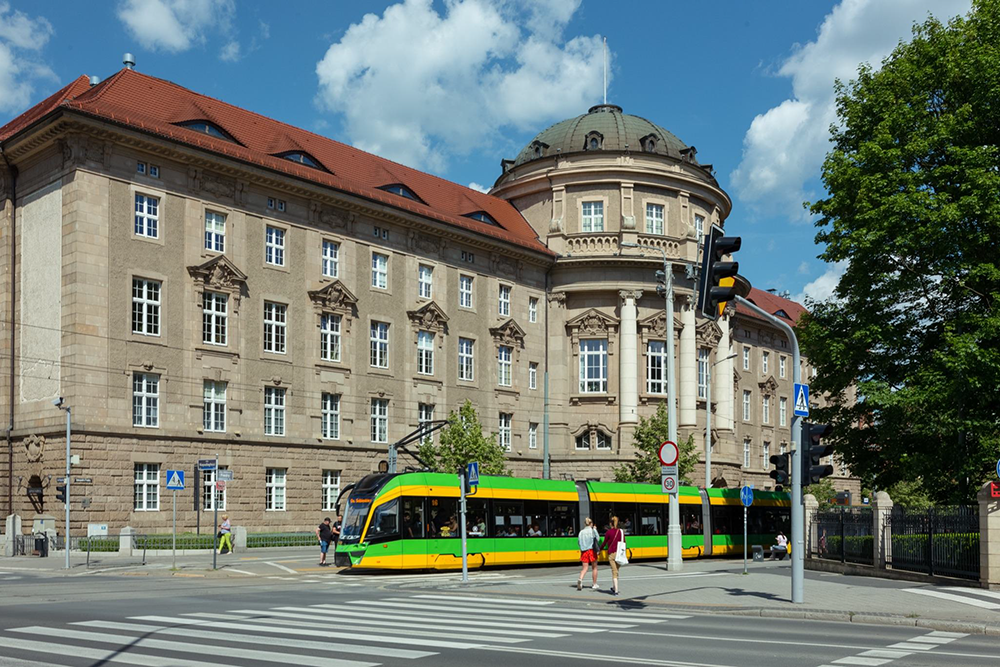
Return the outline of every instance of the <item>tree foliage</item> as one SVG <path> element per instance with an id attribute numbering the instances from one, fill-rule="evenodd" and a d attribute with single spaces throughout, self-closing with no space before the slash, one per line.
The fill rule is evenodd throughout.
<path id="1" fill-rule="evenodd" d="M 820 231 L 815 239 L 826 246 L 821 258 L 846 265 L 833 300 L 814 304 L 799 326 L 803 349 L 819 372 L 811 387 L 832 397 L 831 406 L 815 411 L 813 419 L 832 423 L 838 452 L 853 470 L 881 488 L 920 478 L 929 497 L 942 502 L 971 502 L 979 486 L 991 476 L 1000 447 L 1000 275 L 1000 1 L 975 0 L 972 12 L 945 25 L 933 19 L 914 27 L 912 41 L 899 44 L 878 70 L 862 64 L 855 82 L 837 84 L 839 123 L 831 129 L 833 148 L 824 161 L 822 177 L 829 196 L 811 204 Z"/>
<path id="2" fill-rule="evenodd" d="M 919 510 L 926 509 L 932 506 L 932 502 L 923 488 L 921 480 L 919 479 L 913 481 L 901 481 L 886 490 L 894 505 L 904 507 L 908 509 Z"/>
<path id="3" fill-rule="evenodd" d="M 803 490 L 803 494 L 810 494 L 814 496 L 818 502 L 819 509 L 825 509 L 833 505 L 833 500 L 837 493 L 833 483 L 830 479 L 824 478 L 817 483 L 806 486 Z"/>
<path id="4" fill-rule="evenodd" d="M 636 450 L 636 459 L 614 467 L 613 471 L 616 482 L 635 482 L 660 484 L 660 472 L 659 449 L 663 442 L 669 439 L 669 427 L 665 402 L 658 405 L 655 414 L 648 419 L 641 417 L 633 435 L 633 445 Z M 678 462 L 678 474 L 682 484 L 691 485 L 689 477 L 697 461 L 693 435 L 678 443 L 680 454 Z"/>
<path id="5" fill-rule="evenodd" d="M 455 473 L 470 462 L 478 461 L 480 465 L 480 474 L 509 476 L 511 472 L 507 467 L 507 453 L 497 442 L 497 433 L 491 433 L 488 437 L 484 436 L 482 426 L 475 410 L 470 402 L 466 401 L 457 412 L 451 411 L 447 417 L 448 425 L 440 431 L 439 445 L 428 439 L 421 444 L 418 451 L 421 458 L 433 467 L 433 471 L 440 472 Z"/>

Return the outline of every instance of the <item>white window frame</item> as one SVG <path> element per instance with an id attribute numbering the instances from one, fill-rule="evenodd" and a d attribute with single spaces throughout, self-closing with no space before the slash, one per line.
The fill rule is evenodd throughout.
<path id="1" fill-rule="evenodd" d="M 600 430 L 596 430 L 594 435 L 595 447 L 598 450 L 605 450 L 605 451 L 613 449 L 612 436 Z"/>
<path id="2" fill-rule="evenodd" d="M 664 235 L 665 208 L 664 204 L 650 203 L 646 203 L 646 234 Z"/>
<path id="3" fill-rule="evenodd" d="M 336 501 L 340 493 L 341 477 L 341 471 L 337 470 L 325 469 L 322 472 L 321 503 L 321 511 L 327 512 L 336 510 Z"/>
<path id="4" fill-rule="evenodd" d="M 136 192 L 134 202 L 134 224 L 133 231 L 135 236 L 154 239 L 159 239 L 159 226 L 158 222 L 159 208 L 159 197 Z"/>
<path id="5" fill-rule="evenodd" d="M 666 370 L 666 346 L 665 341 L 649 341 L 647 344 L 647 366 L 646 371 L 647 393 L 661 395 L 666 394 L 666 381 L 667 377 Z M 659 374 L 658 378 L 653 376 Z"/>
<path id="6" fill-rule="evenodd" d="M 327 392 L 321 393 L 321 438 L 325 440 L 340 440 L 341 421 L 341 395 Z"/>
<path id="7" fill-rule="evenodd" d="M 703 238 L 705 231 L 704 225 L 706 218 L 699 214 L 695 214 L 694 219 L 694 228 L 697 242 L 702 243 Z"/>
<path id="8" fill-rule="evenodd" d="M 751 421 L 751 408 L 752 392 L 748 390 L 743 390 L 743 421 L 747 422 Z"/>
<path id="9" fill-rule="evenodd" d="M 500 412 L 498 420 L 498 444 L 507 452 L 512 452 L 512 423 L 513 413 L 508 413 Z"/>
<path id="10" fill-rule="evenodd" d="M 418 403 L 418 427 L 422 426 L 426 423 L 434 420 L 434 412 L 435 408 L 434 404 L 424 403 Z M 425 437 L 424 442 L 433 441 L 433 434 Z"/>
<path id="11" fill-rule="evenodd" d="M 787 397 L 779 397 L 779 425 L 783 427 L 787 425 Z"/>
<path id="12" fill-rule="evenodd" d="M 474 382 L 475 376 L 474 370 L 475 366 L 475 341 L 472 339 L 460 337 L 458 345 L 458 380 Z"/>
<path id="13" fill-rule="evenodd" d="M 222 433 L 226 432 L 227 412 L 227 399 L 228 383 L 224 381 L 203 380 L 203 431 L 208 432 L 217 432 Z"/>
<path id="14" fill-rule="evenodd" d="M 133 511 L 159 511 L 159 479 L 160 463 L 133 463 L 134 474 L 133 478 L 134 490 L 133 498 L 134 502 Z"/>
<path id="15" fill-rule="evenodd" d="M 265 263 L 276 266 L 285 266 L 285 246 L 286 230 L 282 228 L 270 225 L 266 225 L 265 236 Z"/>
<path id="16" fill-rule="evenodd" d="M 743 443 L 743 468 L 750 468 L 750 454 L 751 442 L 749 439 L 745 439 Z"/>
<path id="17" fill-rule="evenodd" d="M 162 281 L 137 277 L 132 278 L 132 334 L 160 337 L 161 332 Z"/>
<path id="18" fill-rule="evenodd" d="M 529 423 L 528 440 L 528 448 L 531 450 L 537 449 L 537 437 L 538 423 Z"/>
<path id="19" fill-rule="evenodd" d="M 370 428 L 371 442 L 376 443 L 388 443 L 388 399 L 372 398 L 370 406 Z"/>
<path id="20" fill-rule="evenodd" d="M 769 459 L 770 455 L 770 443 L 765 441 L 762 446 L 762 467 L 764 471 L 768 471 L 770 468 L 770 463 Z"/>
<path id="21" fill-rule="evenodd" d="M 263 332 L 263 351 L 274 354 L 286 354 L 287 328 L 287 305 L 274 302 L 264 301 Z"/>
<path id="22" fill-rule="evenodd" d="M 155 373 L 134 372 L 133 376 L 132 401 L 132 422 L 134 428 L 159 428 L 159 395 L 160 375 Z"/>
<path id="23" fill-rule="evenodd" d="M 287 468 L 266 468 L 265 477 L 265 511 L 285 511 L 287 504 L 286 490 L 287 480 Z"/>
<path id="24" fill-rule="evenodd" d="M 334 362 L 340 362 L 341 358 L 341 333 L 342 315 L 325 313 L 321 315 L 320 330 L 321 335 L 320 344 L 320 357 L 323 361 Z"/>
<path id="25" fill-rule="evenodd" d="M 340 243 L 325 239 L 322 241 L 321 260 L 321 268 L 323 276 L 329 278 L 339 278 L 339 257 Z"/>
<path id="26" fill-rule="evenodd" d="M 228 295 L 221 293 L 206 290 L 203 294 L 203 312 L 202 343 L 219 346 L 228 346 Z"/>
<path id="27" fill-rule="evenodd" d="M 417 373 L 421 375 L 434 375 L 434 341 L 435 337 L 434 333 L 426 331 L 418 331 L 417 348 Z"/>
<path id="28" fill-rule="evenodd" d="M 708 391 L 708 379 L 710 356 L 710 350 L 707 348 L 698 348 L 697 369 L 698 391 L 698 398 L 703 400 L 707 399 Z"/>
<path id="29" fill-rule="evenodd" d="M 744 371 L 750 370 L 750 348 L 744 345 L 742 354 L 743 354 L 742 358 L 743 368 Z"/>
<path id="30" fill-rule="evenodd" d="M 591 449 L 591 436 L 590 431 L 586 431 L 579 435 L 574 439 L 575 445 L 575 449 L 582 451 Z M 581 446 L 581 442 L 585 444 L 585 446 Z"/>
<path id="31" fill-rule="evenodd" d="M 217 500 L 219 504 L 218 510 L 221 512 L 226 510 L 227 500 L 226 496 L 227 488 L 219 489 L 215 488 L 217 470 L 206 470 L 202 472 L 202 496 L 201 500 L 204 511 L 215 511 L 215 505 L 214 504 Z M 219 465 L 219 469 L 225 471 L 228 467 Z"/>
<path id="32" fill-rule="evenodd" d="M 498 316 L 510 316 L 511 302 L 511 295 L 512 289 L 510 285 L 500 284 L 498 290 Z"/>
<path id="33" fill-rule="evenodd" d="M 433 267 L 421 263 L 418 267 L 418 298 L 427 299 L 432 299 L 433 289 Z"/>
<path id="34" fill-rule="evenodd" d="M 579 344 L 579 393 L 590 394 L 608 393 L 608 340 L 604 338 L 593 338 L 591 339 L 580 339 Z M 592 360 L 596 360 L 596 364 L 591 364 Z"/>
<path id="35" fill-rule="evenodd" d="M 389 256 L 385 254 L 372 251 L 371 287 L 378 289 L 383 290 L 388 290 L 388 268 Z"/>
<path id="36" fill-rule="evenodd" d="M 771 403 L 769 394 L 762 397 L 762 423 L 766 424 L 770 423 L 770 411 Z"/>
<path id="37" fill-rule="evenodd" d="M 529 322 L 532 323 L 537 323 L 538 315 L 538 299 L 535 297 L 530 297 L 528 306 Z"/>
<path id="38" fill-rule="evenodd" d="M 286 397 L 286 389 L 282 387 L 264 387 L 264 422 L 263 427 L 265 436 L 280 437 L 285 436 Z"/>
<path id="39" fill-rule="evenodd" d="M 226 215 L 218 212 L 205 210 L 205 218 L 204 245 L 205 249 L 211 252 L 224 253 L 225 249 L 226 223 L 227 219 Z"/>
<path id="40" fill-rule="evenodd" d="M 459 275 L 459 307 L 471 309 L 473 308 L 473 295 L 474 277 L 465 275 Z"/>
<path id="41" fill-rule="evenodd" d="M 497 378 L 499 386 L 508 387 L 512 386 L 512 371 L 513 349 L 511 346 L 499 345 L 497 348 Z"/>
<path id="42" fill-rule="evenodd" d="M 586 201 L 581 203 L 581 231 L 585 233 L 604 232 L 604 201 Z"/>
<path id="43" fill-rule="evenodd" d="M 538 366 L 537 362 L 529 362 L 529 389 L 533 390 L 537 389 L 537 374 Z"/>
<path id="44" fill-rule="evenodd" d="M 779 355 L 779 378 L 785 378 L 786 374 L 786 357 L 782 355 Z"/>
<path id="45" fill-rule="evenodd" d="M 768 373 L 770 352 L 766 350 L 764 350 L 761 357 L 762 359 L 762 374 L 766 375 Z"/>
<path id="46" fill-rule="evenodd" d="M 380 368 L 387 369 L 389 366 L 388 354 L 389 342 L 389 324 L 373 320 L 370 324 L 370 366 L 374 368 Z"/>

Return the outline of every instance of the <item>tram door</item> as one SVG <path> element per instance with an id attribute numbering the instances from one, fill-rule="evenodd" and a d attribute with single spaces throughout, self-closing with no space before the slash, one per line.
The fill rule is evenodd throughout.
<path id="1" fill-rule="evenodd" d="M 493 525 L 495 564 L 523 564 L 525 560 L 525 537 L 526 529 L 523 510 L 523 503 L 519 500 L 494 500 L 492 504 L 493 510 L 492 514 Z"/>
<path id="2" fill-rule="evenodd" d="M 403 561 L 403 568 L 423 569 L 429 567 L 426 539 L 426 518 L 425 499 L 421 497 L 403 497 L 402 514 L 400 520 L 400 537 L 402 541 Z"/>

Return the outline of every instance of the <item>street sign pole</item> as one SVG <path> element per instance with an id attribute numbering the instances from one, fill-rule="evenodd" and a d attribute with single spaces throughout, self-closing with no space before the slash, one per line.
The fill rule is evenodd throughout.
<path id="1" fill-rule="evenodd" d="M 182 469 L 176 470 L 168 470 L 166 471 L 167 479 L 166 489 L 173 492 L 172 505 L 173 524 L 172 533 L 172 568 L 176 570 L 176 546 L 177 524 L 177 491 L 185 489 L 184 476 L 184 472 Z"/>
<path id="2" fill-rule="evenodd" d="M 460 526 L 462 557 L 462 583 L 468 583 L 468 567 L 466 515 L 467 502 L 466 501 L 466 482 L 467 472 L 464 468 L 459 472 L 460 492 Z"/>
<path id="3" fill-rule="evenodd" d="M 747 543 L 748 539 L 747 530 L 747 507 L 744 505 L 743 512 L 743 541 L 744 545 L 743 564 L 743 573 L 744 575 L 748 574 L 747 563 Z"/>
<path id="4" fill-rule="evenodd" d="M 177 524 L 177 491 L 173 490 L 173 523 L 172 546 L 172 569 L 176 569 L 176 546 Z"/>
<path id="5" fill-rule="evenodd" d="M 214 483 L 210 491 L 213 504 L 213 546 L 212 550 L 213 560 L 213 570 L 217 569 L 217 548 L 218 514 L 218 497 Z M 218 453 L 215 456 L 215 464 L 213 480 L 217 481 L 218 477 Z"/>

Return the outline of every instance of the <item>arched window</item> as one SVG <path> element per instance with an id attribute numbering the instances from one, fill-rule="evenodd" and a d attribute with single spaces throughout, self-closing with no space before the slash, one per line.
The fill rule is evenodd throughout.
<path id="1" fill-rule="evenodd" d="M 238 143 L 233 137 L 216 125 L 206 120 L 197 120 L 177 124 L 181 127 L 231 142 Z"/>
<path id="2" fill-rule="evenodd" d="M 601 150 L 603 147 L 603 135 L 595 130 L 587 133 L 585 140 L 584 150 Z"/>
<path id="3" fill-rule="evenodd" d="M 499 226 L 495 219 L 487 213 L 483 211 L 478 211 L 468 214 L 465 216 L 482 222 L 496 226 Z"/>
<path id="4" fill-rule="evenodd" d="M 380 187 L 380 189 L 415 201 L 422 202 L 422 200 L 408 187 L 400 183 L 396 183 Z"/>
<path id="5" fill-rule="evenodd" d="M 589 144 L 589 148 L 592 150 L 597 150 L 600 146 L 599 140 L 595 137 L 591 137 L 590 140 Z"/>

